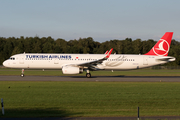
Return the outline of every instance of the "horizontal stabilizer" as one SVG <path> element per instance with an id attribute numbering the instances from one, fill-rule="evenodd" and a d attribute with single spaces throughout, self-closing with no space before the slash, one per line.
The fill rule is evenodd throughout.
<path id="1" fill-rule="evenodd" d="M 164 61 L 171 62 L 176 60 L 176 58 L 168 56 L 166 57 L 161 57 L 163 58 L 160 57 L 155 60 L 161 61 Z"/>

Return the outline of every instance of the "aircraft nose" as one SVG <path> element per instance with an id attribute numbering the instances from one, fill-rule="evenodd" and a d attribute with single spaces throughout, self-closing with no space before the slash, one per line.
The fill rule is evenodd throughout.
<path id="1" fill-rule="evenodd" d="M 7 61 L 4 61 L 3 64 L 3 66 L 7 67 L 8 64 Z"/>

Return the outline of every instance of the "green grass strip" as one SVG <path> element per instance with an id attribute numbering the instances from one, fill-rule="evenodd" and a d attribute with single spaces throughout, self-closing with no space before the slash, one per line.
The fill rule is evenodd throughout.
<path id="1" fill-rule="evenodd" d="M 100 117 L 111 116 L 137 116 L 137 107 L 140 106 L 140 116 L 180 116 L 180 83 L 176 82 L 171 83 L 167 82 L 108 82 L 32 82 L 28 81 L 24 82 L 16 81 L 0 81 L 0 98 L 4 99 L 5 116 L 0 117 L 53 117 L 61 116 L 60 117 L 80 117 L 96 116 Z"/>

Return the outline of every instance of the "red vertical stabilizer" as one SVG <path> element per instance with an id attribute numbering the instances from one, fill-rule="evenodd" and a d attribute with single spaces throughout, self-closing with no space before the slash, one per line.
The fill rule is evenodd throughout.
<path id="1" fill-rule="evenodd" d="M 143 55 L 148 55 L 163 56 L 167 56 L 169 51 L 172 38 L 173 34 L 173 32 L 166 32 L 162 38 L 158 41 L 148 53 L 147 53 Z"/>

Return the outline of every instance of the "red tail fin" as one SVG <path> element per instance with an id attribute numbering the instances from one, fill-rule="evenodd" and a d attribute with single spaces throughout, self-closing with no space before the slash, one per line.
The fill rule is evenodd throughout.
<path id="1" fill-rule="evenodd" d="M 173 34 L 173 32 L 166 32 L 162 38 L 157 42 L 149 52 L 144 55 L 148 55 L 163 56 L 167 56 L 169 51 L 172 38 Z"/>

